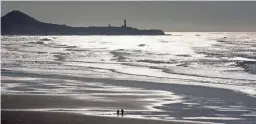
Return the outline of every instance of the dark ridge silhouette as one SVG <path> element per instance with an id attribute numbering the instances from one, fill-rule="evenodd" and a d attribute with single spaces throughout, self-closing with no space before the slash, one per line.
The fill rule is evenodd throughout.
<path id="1" fill-rule="evenodd" d="M 148 30 L 140 30 L 136 28 L 128 27 L 127 28 L 126 22 L 126 18 L 124 21 L 124 25 L 123 25 L 119 27 L 113 27 L 109 25 L 105 27 L 72 27 L 65 25 L 54 24 L 41 22 L 17 10 L 13 10 L 15 11 L 10 12 L 2 17 L 1 18 L 1 31 L 2 35 L 165 35 L 165 33 L 161 30 L 152 29 Z"/>

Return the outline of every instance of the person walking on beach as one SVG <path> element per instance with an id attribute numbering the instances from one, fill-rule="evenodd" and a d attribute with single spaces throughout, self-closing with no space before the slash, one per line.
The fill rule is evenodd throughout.
<path id="1" fill-rule="evenodd" d="M 121 110 L 122 118 L 124 114 L 124 110 L 122 108 Z"/>
<path id="2" fill-rule="evenodd" d="M 119 116 L 119 108 L 117 111 L 117 116 Z"/>

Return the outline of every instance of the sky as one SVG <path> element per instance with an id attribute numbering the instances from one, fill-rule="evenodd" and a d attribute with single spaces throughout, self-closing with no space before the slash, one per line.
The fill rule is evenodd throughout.
<path id="1" fill-rule="evenodd" d="M 13 10 L 19 10 L 31 16 L 40 21 L 45 22 L 59 24 L 64 24 L 76 27 L 85 26 L 83 27 L 92 26 L 108 26 L 108 24 L 115 26 L 122 26 L 125 17 L 127 20 L 127 24 L 129 27 L 133 27 L 141 29 L 160 29 L 166 32 L 177 31 L 209 31 L 213 32 L 224 31 L 256 31 L 256 1 L 250 1 L 246 2 L 238 1 L 229 1 L 225 2 L 221 1 L 150 1 L 1 1 L 1 16 L 2 16 Z"/>

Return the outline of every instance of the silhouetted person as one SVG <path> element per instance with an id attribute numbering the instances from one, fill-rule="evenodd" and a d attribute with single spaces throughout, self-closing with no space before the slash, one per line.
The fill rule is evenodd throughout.
<path id="1" fill-rule="evenodd" d="M 117 111 L 117 116 L 119 116 L 119 108 Z"/>
<path id="2" fill-rule="evenodd" d="M 124 110 L 122 108 L 121 111 L 122 117 L 124 114 Z"/>

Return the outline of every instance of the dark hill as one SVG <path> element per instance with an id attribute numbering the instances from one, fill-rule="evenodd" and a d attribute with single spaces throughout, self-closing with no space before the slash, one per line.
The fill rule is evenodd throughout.
<path id="1" fill-rule="evenodd" d="M 1 17 L 1 31 L 2 35 L 164 35 L 164 32 L 161 30 L 153 30 L 155 29 L 149 30 L 140 30 L 135 28 L 129 27 L 70 27 L 70 26 L 54 24 L 41 22 L 19 11 L 15 10 Z"/>

